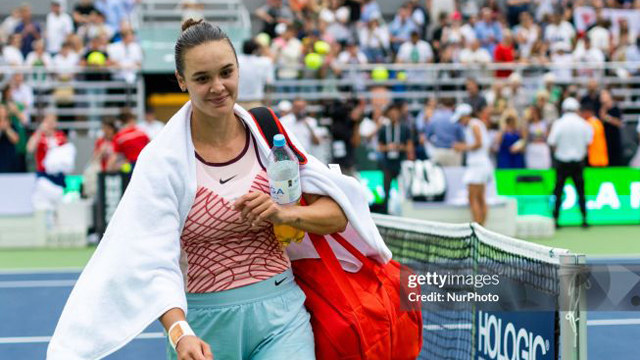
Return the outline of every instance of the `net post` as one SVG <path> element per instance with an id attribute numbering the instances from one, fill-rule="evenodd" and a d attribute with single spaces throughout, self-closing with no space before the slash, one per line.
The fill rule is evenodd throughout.
<path id="1" fill-rule="evenodd" d="M 587 313 L 586 292 L 584 278 L 584 272 L 586 268 L 586 255 L 567 254 L 565 255 L 559 255 L 560 267 L 558 271 L 560 288 L 559 295 L 559 309 L 560 341 L 559 358 L 563 359 L 578 360 L 587 360 Z"/>

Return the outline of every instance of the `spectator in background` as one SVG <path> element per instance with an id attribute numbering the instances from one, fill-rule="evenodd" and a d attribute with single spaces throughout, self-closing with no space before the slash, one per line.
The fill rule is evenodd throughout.
<path id="1" fill-rule="evenodd" d="M 90 21 L 90 14 L 95 11 L 98 11 L 94 5 L 93 0 L 80 0 L 74 7 L 72 14 L 73 19 L 74 23 L 74 27 L 77 31 L 81 27 L 88 24 Z"/>
<path id="2" fill-rule="evenodd" d="M 580 101 L 581 105 L 589 104 L 593 105 L 590 108 L 594 110 L 594 114 L 600 114 L 601 103 L 600 98 L 599 84 L 597 79 L 589 79 L 587 83 L 587 93 L 582 97 Z"/>
<path id="3" fill-rule="evenodd" d="M 115 118 L 106 118 L 102 120 L 101 129 L 103 135 L 96 140 L 94 145 L 93 158 L 94 159 L 99 162 L 101 171 L 105 172 L 118 169 L 109 169 L 108 167 L 110 159 L 115 156 L 115 143 L 113 141 L 118 130 Z"/>
<path id="4" fill-rule="evenodd" d="M 520 24 L 514 29 L 517 46 L 519 50 L 519 56 L 521 59 L 525 59 L 529 58 L 533 46 L 539 38 L 541 34 L 540 27 L 534 22 L 530 13 L 526 12 L 522 12 L 520 15 Z"/>
<path id="5" fill-rule="evenodd" d="M 549 169 L 551 166 L 551 155 L 549 145 L 546 143 L 550 125 L 543 119 L 539 107 L 532 106 L 527 108 L 524 114 L 525 124 L 523 138 L 526 142 L 526 146 L 524 156 L 527 169 Z"/>
<path id="6" fill-rule="evenodd" d="M 87 67 L 84 74 L 85 80 L 95 82 L 110 80 L 110 74 L 106 70 L 113 64 L 105 48 L 106 42 L 104 36 L 97 36 L 91 40 L 89 49 L 83 54 L 80 60 L 80 65 Z M 99 109 L 104 104 L 103 96 L 106 92 L 106 89 L 98 86 L 91 86 L 86 90 L 89 97 L 88 101 L 89 105 L 89 121 L 100 122 Z"/>
<path id="7" fill-rule="evenodd" d="M 22 55 L 26 57 L 28 53 L 32 50 L 32 43 L 36 40 L 40 39 L 42 30 L 39 24 L 32 19 L 32 14 L 30 5 L 26 4 L 21 7 L 20 14 L 21 18 L 21 22 L 17 25 L 15 29 L 15 33 L 19 33 L 22 39 L 21 48 Z"/>
<path id="8" fill-rule="evenodd" d="M 522 85 L 522 77 L 519 73 L 515 73 L 515 72 L 510 74 L 507 81 L 508 86 L 505 90 L 505 97 L 507 100 L 508 106 L 516 110 L 516 116 L 520 117 L 523 115 L 524 111 L 531 103 L 530 95 L 528 95 L 526 91 Z"/>
<path id="9" fill-rule="evenodd" d="M 518 122 L 517 115 L 513 109 L 512 109 L 504 114 L 504 121 L 500 121 L 503 125 L 501 131 L 499 132 L 495 141 L 495 145 L 497 148 L 497 168 L 502 169 L 519 169 L 525 167 L 523 151 L 525 147 L 523 138 L 521 133 L 517 126 Z"/>
<path id="10" fill-rule="evenodd" d="M 61 49 L 62 44 L 64 43 L 68 35 L 74 32 L 73 21 L 70 15 L 61 11 L 61 5 L 59 1 L 51 1 L 51 12 L 46 16 L 45 35 L 47 48 L 47 52 L 51 54 L 52 56 L 57 54 Z"/>
<path id="11" fill-rule="evenodd" d="M 53 148 L 63 145 L 68 142 L 64 133 L 57 129 L 57 119 L 54 113 L 48 113 L 43 118 L 35 133 L 31 136 L 27 144 L 27 151 L 34 154 L 36 165 L 36 172 L 38 177 L 45 177 L 53 183 L 61 187 L 65 186 L 64 174 L 60 173 L 48 173 L 45 167 L 44 162 L 48 152 Z"/>
<path id="12" fill-rule="evenodd" d="M 427 63 L 433 62 L 434 58 L 433 49 L 427 41 L 421 40 L 418 31 L 412 31 L 410 40 L 403 43 L 399 49 L 396 58 L 396 63 L 406 63 L 410 64 Z"/>
<path id="13" fill-rule="evenodd" d="M 33 50 L 27 56 L 25 62 L 25 66 L 33 67 L 35 71 L 38 67 L 42 67 L 48 70 L 52 65 L 52 58 L 50 54 L 45 51 L 45 44 L 44 39 L 40 39 L 33 42 Z"/>
<path id="14" fill-rule="evenodd" d="M 407 159 L 408 154 L 413 154 L 414 152 L 410 128 L 401 122 L 401 109 L 399 104 L 394 103 L 387 108 L 384 115 L 390 120 L 386 124 L 382 126 L 378 132 L 378 150 L 382 155 L 382 160 L 381 167 L 384 173 L 384 178 L 383 185 L 385 197 L 383 205 L 383 210 L 388 212 L 388 204 L 390 196 L 391 183 L 400 173 L 402 161 Z"/>
<path id="15" fill-rule="evenodd" d="M 359 43 L 369 62 L 374 63 L 382 63 L 387 61 L 390 48 L 390 34 L 386 25 L 381 25 L 379 16 L 373 16 L 366 24 L 359 27 L 358 34 Z"/>
<path id="16" fill-rule="evenodd" d="M 11 95 L 11 90 L 9 86 L 6 86 L 2 92 L 2 105 L 6 108 L 11 125 L 12 128 L 18 133 L 19 139 L 18 143 L 15 145 L 16 161 L 14 171 L 17 172 L 27 172 L 26 159 L 26 146 L 28 138 L 27 136 L 26 127 L 28 119 L 26 117 L 24 111 L 24 105 L 18 102 L 14 101 Z"/>
<path id="17" fill-rule="evenodd" d="M 485 123 L 481 120 L 476 118 L 472 118 L 472 107 L 468 104 L 460 104 L 456 109 L 453 119 L 453 121 L 464 127 L 464 140 L 454 144 L 454 150 L 466 153 L 466 163 L 467 167 L 462 180 L 466 186 L 467 184 L 469 205 L 472 213 L 473 221 L 483 225 L 487 216 L 487 208 L 485 196 L 486 185 L 493 179 L 493 166 L 489 157 L 490 141 L 488 132 Z"/>
<path id="18" fill-rule="evenodd" d="M 510 31 L 505 31 L 502 36 L 501 42 L 495 47 L 493 55 L 494 62 L 499 63 L 513 63 L 516 59 L 516 53 L 513 42 L 513 39 Z M 512 70 L 504 69 L 506 70 L 496 70 L 495 75 L 498 78 L 507 78 L 512 72 Z"/>
<path id="19" fill-rule="evenodd" d="M 89 21 L 84 25 L 78 29 L 77 33 L 85 43 L 96 37 L 103 36 L 108 40 L 112 38 L 115 33 L 115 29 L 105 22 L 105 18 L 104 14 L 97 10 L 94 10 L 89 16 Z"/>
<path id="20" fill-rule="evenodd" d="M 612 32 L 610 31 L 611 23 L 610 19 L 601 19 L 596 22 L 596 25 L 589 30 L 585 39 L 589 39 L 590 42 L 593 48 L 600 50 L 604 54 L 609 54 L 611 49 L 611 42 Z"/>
<path id="21" fill-rule="evenodd" d="M 95 8 L 104 16 L 106 22 L 110 27 L 112 29 L 118 29 L 120 25 L 123 20 L 128 20 L 128 15 L 127 10 L 122 0 L 96 0 L 94 3 Z"/>
<path id="22" fill-rule="evenodd" d="M 459 124 L 452 121 L 454 113 L 453 111 L 454 99 L 445 98 L 440 100 L 439 104 L 434 111 L 425 128 L 424 138 L 428 151 L 433 161 L 443 166 L 461 166 L 462 162 L 462 158 L 461 154 L 453 149 L 454 143 L 463 141 L 464 138 L 463 131 Z"/>
<path id="23" fill-rule="evenodd" d="M 382 13 L 378 4 L 376 0 L 362 0 L 361 12 L 361 16 L 360 20 L 364 23 L 368 22 L 374 18 L 380 19 Z"/>
<path id="24" fill-rule="evenodd" d="M 2 55 L 3 55 L 4 62 L 8 65 L 15 67 L 22 66 L 24 63 L 24 56 L 21 51 L 22 36 L 19 34 L 11 34 L 8 39 L 8 43 L 4 46 Z"/>
<path id="25" fill-rule="evenodd" d="M 320 21 L 319 28 L 325 35 L 334 41 L 342 44 L 353 40 L 353 34 L 349 26 L 349 8 L 342 6 L 338 0 L 331 0 L 329 3 L 329 7 L 323 8 L 320 12 L 319 17 Z"/>
<path id="26" fill-rule="evenodd" d="M 551 56 L 551 62 L 553 66 L 553 73 L 558 81 L 562 83 L 568 83 L 572 81 L 573 77 L 572 73 L 572 69 L 565 65 L 573 63 L 573 56 L 571 52 L 571 47 L 567 45 L 562 42 L 559 42 L 552 46 L 552 48 L 556 48 Z"/>
<path id="27" fill-rule="evenodd" d="M 291 113 L 285 116 L 280 118 L 280 120 L 285 127 L 291 131 L 299 141 L 302 149 L 317 157 L 316 155 L 315 148 L 322 142 L 318 129 L 318 123 L 316 119 L 308 115 L 307 110 L 307 103 L 303 98 L 298 98 L 293 101 Z"/>
<path id="28" fill-rule="evenodd" d="M 594 103 L 590 102 L 582 102 L 580 115 L 591 127 L 593 136 L 592 141 L 588 148 L 588 165 L 595 167 L 605 167 L 609 165 L 607 146 L 604 127 L 602 123 L 595 115 L 596 113 Z"/>
<path id="29" fill-rule="evenodd" d="M 76 55 L 80 56 L 84 53 L 85 49 L 85 46 L 83 40 L 78 35 L 74 33 L 75 34 L 71 34 L 67 37 L 67 41 L 70 45 L 70 48 L 71 52 L 76 54 Z"/>
<path id="30" fill-rule="evenodd" d="M 340 165 L 343 173 L 350 176 L 356 176 L 356 167 L 355 149 L 360 143 L 360 134 L 358 130 L 362 117 L 364 104 L 358 104 L 353 101 L 343 102 L 339 100 L 335 100 L 327 106 L 327 113 L 332 120 L 330 131 L 332 139 L 331 150 L 332 148 L 332 163 L 336 163 Z"/>
<path id="31" fill-rule="evenodd" d="M 551 23 L 546 26 L 544 32 L 544 38 L 550 45 L 550 50 L 555 53 L 560 49 L 565 52 L 569 52 L 573 47 L 573 41 L 576 35 L 574 28 L 569 22 L 563 20 L 560 13 L 555 12 L 551 14 Z"/>
<path id="32" fill-rule="evenodd" d="M 0 103 L 0 173 L 10 173 L 19 172 L 18 147 L 20 137 L 15 123 L 10 120 L 6 106 Z"/>
<path id="33" fill-rule="evenodd" d="M 121 34 L 121 41 L 111 44 L 107 48 L 108 58 L 112 60 L 112 65 L 122 70 L 115 74 L 115 78 L 124 80 L 130 84 L 134 84 L 136 77 L 136 71 L 140 69 L 143 61 L 143 54 L 142 47 L 135 40 L 135 35 L 131 29 L 126 29 Z"/>
<path id="34" fill-rule="evenodd" d="M 10 14 L 6 17 L 0 25 L 0 43 L 8 42 L 9 36 L 15 32 L 15 29 L 21 20 L 20 13 L 20 9 L 21 8 L 17 7 L 12 9 Z"/>
<path id="35" fill-rule="evenodd" d="M 243 47 L 243 54 L 238 56 L 239 72 L 239 89 L 238 102 L 243 108 L 248 110 L 256 107 L 263 106 L 265 99 L 265 87 L 274 81 L 274 65 L 271 58 L 264 56 L 260 56 L 260 46 L 255 40 L 249 39 L 244 42 Z"/>
<path id="36" fill-rule="evenodd" d="M 478 84 L 476 80 L 472 78 L 467 78 L 465 82 L 465 86 L 467 95 L 463 100 L 463 102 L 468 104 L 472 106 L 476 114 L 481 109 L 487 107 L 487 100 L 480 93 Z"/>
<path id="37" fill-rule="evenodd" d="M 292 25 L 294 18 L 292 11 L 287 6 L 283 5 L 282 0 L 266 0 L 266 4 L 256 10 L 254 14 L 264 22 L 262 32 L 268 34 L 273 40 L 277 35 L 275 29 L 278 24 L 283 23 L 287 25 Z"/>
<path id="38" fill-rule="evenodd" d="M 339 54 L 336 60 L 332 65 L 353 65 L 368 64 L 368 57 L 361 51 L 356 43 L 350 40 L 345 46 L 344 50 Z M 363 72 L 353 69 L 348 68 L 350 67 L 342 68 L 337 66 L 333 66 L 333 71 L 339 76 L 345 79 L 351 79 L 351 89 L 358 91 L 365 91 L 365 75 Z"/>
<path id="39" fill-rule="evenodd" d="M 486 49 L 490 54 L 494 54 L 495 47 L 502 39 L 502 28 L 498 21 L 494 20 L 494 15 L 491 9 L 487 8 L 483 8 L 481 11 L 481 19 L 476 23 L 475 28 L 476 37 L 481 43 L 482 47 Z"/>
<path id="40" fill-rule="evenodd" d="M 410 40 L 412 33 L 419 30 L 415 23 L 412 21 L 410 8 L 406 5 L 402 5 L 398 10 L 398 11 L 389 27 L 391 48 L 394 53 L 397 53 L 402 44 Z"/>
<path id="41" fill-rule="evenodd" d="M 507 0 L 506 4 L 507 6 L 507 19 L 508 25 L 512 28 L 518 24 L 522 17 L 521 14 L 529 14 L 530 6 L 533 1 L 531 0 Z"/>
<path id="42" fill-rule="evenodd" d="M 433 46 L 436 53 L 438 54 L 441 52 L 441 48 L 447 44 L 442 44 L 443 38 L 445 31 L 449 26 L 449 20 L 448 16 L 446 12 L 441 12 L 438 16 L 437 23 L 431 34 L 431 42 Z"/>
<path id="43" fill-rule="evenodd" d="M 555 197 L 555 206 L 553 214 L 557 228 L 559 225 L 559 218 L 563 192 L 566 179 L 570 177 L 572 178 L 578 194 L 580 209 L 583 217 L 582 226 L 588 228 L 587 217 L 587 212 L 583 173 L 584 161 L 587 155 L 587 149 L 592 140 L 593 134 L 591 128 L 587 122 L 575 113 L 579 110 L 580 104 L 575 98 L 568 98 L 563 101 L 562 106 L 563 116 L 554 122 L 551 128 L 548 140 L 549 145 L 553 147 L 553 151 L 556 162 L 556 181 L 554 193 Z"/>
<path id="44" fill-rule="evenodd" d="M 132 171 L 140 153 L 149 142 L 149 138 L 136 124 L 136 118 L 130 111 L 125 110 L 121 116 L 122 126 L 118 133 L 113 137 L 115 155 L 111 157 L 106 168 L 113 169 L 121 169 L 127 162 L 131 167 Z"/>
<path id="45" fill-rule="evenodd" d="M 75 69 L 78 65 L 80 60 L 79 55 L 74 52 L 72 52 L 70 43 L 66 42 L 62 44 L 60 52 L 56 55 L 54 57 L 52 61 L 53 67 L 56 73 L 58 80 L 65 82 L 69 81 L 72 79 Z"/>
<path id="46" fill-rule="evenodd" d="M 635 154 L 631 160 L 629 166 L 637 168 L 640 168 L 640 146 L 638 146 Z M 640 121 L 638 121 L 638 126 L 637 124 L 636 131 L 637 139 L 640 143 Z"/>
<path id="47" fill-rule="evenodd" d="M 34 107 L 34 96 L 33 89 L 28 85 L 24 81 L 24 75 L 21 73 L 15 73 L 11 79 L 9 86 L 11 94 L 11 97 L 15 102 L 20 103 L 24 106 L 25 125 L 30 123 L 32 114 Z"/>
<path id="48" fill-rule="evenodd" d="M 574 63 L 581 64 L 579 63 L 588 64 L 592 64 L 588 66 L 584 65 L 576 70 L 577 75 L 582 78 L 589 78 L 603 75 L 602 70 L 601 70 L 606 60 L 605 55 L 600 49 L 592 46 L 592 43 L 588 36 L 579 41 L 573 53 Z"/>
<path id="49" fill-rule="evenodd" d="M 609 165 L 612 166 L 625 166 L 626 164 L 623 157 L 622 140 L 621 132 L 623 128 L 622 115 L 621 111 L 615 102 L 609 90 L 601 90 L 600 99 L 601 107 L 599 111 L 599 119 L 602 120 L 604 127 L 608 153 Z"/>
<path id="50" fill-rule="evenodd" d="M 303 49 L 302 42 L 295 36 L 296 30 L 293 25 L 289 25 L 281 37 L 277 38 L 273 41 L 271 49 L 277 66 L 278 67 L 277 74 L 278 79 L 287 80 L 297 79 L 299 74 L 298 68 L 302 57 L 302 51 Z"/>
<path id="51" fill-rule="evenodd" d="M 490 53 L 485 49 L 480 47 L 480 43 L 477 39 L 470 42 L 465 43 L 465 47 L 461 51 L 459 57 L 460 63 L 466 65 L 487 65 L 492 61 L 492 57 Z"/>
<path id="52" fill-rule="evenodd" d="M 541 89 L 536 92 L 535 101 L 535 106 L 541 115 L 541 119 L 550 125 L 552 122 L 558 118 L 558 114 L 557 107 L 549 101 L 549 93 L 546 89 Z"/>
<path id="53" fill-rule="evenodd" d="M 153 108 L 148 105 L 145 110 L 145 115 L 143 120 L 138 122 L 137 126 L 141 130 L 147 135 L 150 140 L 153 140 L 160 132 L 164 127 L 165 124 L 161 121 L 157 120 Z"/>
<path id="54" fill-rule="evenodd" d="M 450 25 L 446 26 L 442 31 L 441 40 L 442 44 L 455 44 L 460 46 L 463 44 L 469 44 L 477 39 L 474 30 L 468 23 L 462 24 L 462 15 L 457 11 L 451 14 L 451 20 Z"/>
<path id="55" fill-rule="evenodd" d="M 411 10 L 411 17 L 418 28 L 420 34 L 420 38 L 424 39 L 427 35 L 427 31 L 429 27 L 430 19 L 428 10 L 429 6 L 424 7 L 420 4 L 420 0 L 409 0 L 408 4 Z M 426 5 L 429 1 L 424 1 Z"/>

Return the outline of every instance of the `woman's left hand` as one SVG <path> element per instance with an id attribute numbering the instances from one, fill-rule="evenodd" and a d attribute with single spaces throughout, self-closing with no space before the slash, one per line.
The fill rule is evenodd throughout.
<path id="1" fill-rule="evenodd" d="M 251 226 L 254 231 L 266 222 L 269 222 L 275 225 L 284 223 L 287 216 L 287 209 L 277 204 L 270 196 L 271 195 L 261 192 L 251 192 L 244 195 L 235 201 L 233 205 L 236 210 L 241 212 L 240 216 L 241 220 L 246 220 Z"/>

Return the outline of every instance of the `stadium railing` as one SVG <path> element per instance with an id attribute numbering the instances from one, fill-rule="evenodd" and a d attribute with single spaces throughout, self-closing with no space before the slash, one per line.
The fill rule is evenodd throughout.
<path id="1" fill-rule="evenodd" d="M 47 112 L 53 112 L 61 119 L 68 120 L 60 123 L 60 129 L 96 129 L 100 127 L 100 121 L 85 121 L 106 116 L 119 116 L 124 108 L 128 108 L 139 118 L 144 117 L 144 102 L 145 96 L 144 83 L 139 71 L 117 68 L 99 69 L 88 67 L 78 67 L 61 71 L 52 68 L 14 67 L 0 67 L 0 73 L 4 75 L 0 81 L 0 88 L 4 88 L 9 82 L 14 73 L 23 73 L 24 81 L 32 89 L 34 102 L 31 114 L 35 119 Z M 93 80 L 90 76 L 105 76 L 105 80 Z M 129 81 L 125 80 L 124 72 L 130 77 Z"/>
<path id="2" fill-rule="evenodd" d="M 248 12 L 242 1 L 238 0 L 202 0 L 194 1 L 190 4 L 193 8 L 189 9 L 183 8 L 183 2 L 178 2 L 174 0 L 146 0 L 139 3 L 138 15 L 141 26 L 174 26 L 178 29 L 184 18 L 185 14 L 197 14 L 210 21 L 222 26 L 230 26 L 244 28 L 250 27 L 250 17 Z"/>
<path id="3" fill-rule="evenodd" d="M 370 99 L 382 96 L 392 99 L 404 99 L 410 101 L 410 107 L 414 110 L 420 110 L 425 99 L 448 97 L 454 98 L 459 102 L 467 95 L 463 85 L 468 77 L 474 78 L 479 84 L 482 92 L 489 90 L 498 79 L 507 85 L 509 79 L 495 77 L 496 71 L 508 69 L 521 75 L 523 91 L 532 99 L 543 84 L 543 75 L 548 72 L 554 73 L 556 78 L 555 84 L 562 86 L 578 85 L 581 92 L 589 79 L 596 78 L 600 85 L 610 88 L 625 116 L 625 120 L 635 121 L 640 113 L 640 62 L 608 62 L 603 63 L 531 64 L 516 63 L 464 64 L 369 64 L 353 65 L 333 64 L 332 67 L 342 72 L 339 76 L 330 71 L 322 77 L 322 70 L 311 70 L 302 65 L 296 68 L 300 74 L 298 79 L 278 79 L 268 86 L 270 102 L 276 103 L 281 100 L 289 100 L 301 98 L 311 101 L 318 101 L 356 97 L 364 99 Z M 387 95 L 369 91 L 372 86 L 386 86 L 392 90 Z M 569 71 L 568 76 L 562 77 L 562 71 Z"/>

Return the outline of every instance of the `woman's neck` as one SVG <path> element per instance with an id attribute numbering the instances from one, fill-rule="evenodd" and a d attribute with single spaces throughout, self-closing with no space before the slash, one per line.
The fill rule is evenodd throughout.
<path id="1" fill-rule="evenodd" d="M 224 147 L 231 143 L 234 139 L 242 134 L 242 126 L 236 117 L 233 111 L 221 118 L 211 118 L 194 108 L 191 119 L 192 133 L 192 138 L 197 147 L 203 145 L 213 147 Z"/>

